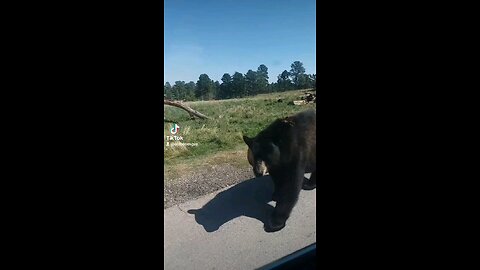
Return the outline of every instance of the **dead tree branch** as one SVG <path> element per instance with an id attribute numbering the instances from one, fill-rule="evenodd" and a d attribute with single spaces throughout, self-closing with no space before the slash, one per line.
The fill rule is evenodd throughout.
<path id="1" fill-rule="evenodd" d="M 195 110 L 194 110 L 187 106 L 183 104 L 169 100 L 165 100 L 164 98 L 164 104 L 180 108 L 188 112 L 190 116 L 193 120 L 194 116 L 197 116 L 198 118 L 205 119 L 210 119 L 210 118 L 203 114 Z"/>

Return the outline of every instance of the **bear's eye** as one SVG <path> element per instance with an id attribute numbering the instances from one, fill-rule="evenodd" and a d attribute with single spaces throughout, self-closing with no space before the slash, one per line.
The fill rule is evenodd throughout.
<path id="1" fill-rule="evenodd" d="M 255 154 L 254 153 L 254 158 L 256 162 L 260 162 L 265 160 L 265 157 L 264 153 L 260 152 L 259 152 Z"/>
<path id="2" fill-rule="evenodd" d="M 268 162 L 270 161 L 270 155 L 266 152 L 264 152 L 259 155 L 259 159 L 263 161 Z"/>

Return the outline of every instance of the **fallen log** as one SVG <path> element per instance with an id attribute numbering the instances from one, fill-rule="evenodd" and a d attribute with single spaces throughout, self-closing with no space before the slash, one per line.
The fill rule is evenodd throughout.
<path id="1" fill-rule="evenodd" d="M 292 101 L 288 104 L 291 105 L 302 105 L 306 104 L 305 100 L 294 100 L 296 101 Z"/>
<path id="2" fill-rule="evenodd" d="M 194 116 L 196 116 L 202 119 L 210 119 L 209 117 L 195 110 L 194 110 L 187 106 L 183 104 L 175 102 L 170 100 L 165 100 L 164 98 L 164 104 L 180 108 L 188 112 L 190 116 L 193 120 Z"/>

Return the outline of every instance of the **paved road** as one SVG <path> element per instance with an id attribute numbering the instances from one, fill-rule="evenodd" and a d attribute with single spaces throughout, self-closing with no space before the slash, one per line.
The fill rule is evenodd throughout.
<path id="1" fill-rule="evenodd" d="M 285 228 L 278 232 L 272 233 L 266 233 L 263 228 L 265 219 L 276 203 L 269 201 L 273 188 L 270 177 L 264 177 L 255 179 L 250 179 L 197 199 L 164 210 L 164 269 L 200 269 L 204 270 L 213 269 L 245 270 L 258 268 L 306 246 L 316 242 L 316 214 L 315 210 L 316 190 L 308 191 L 301 191 L 300 198 L 289 219 Z"/>

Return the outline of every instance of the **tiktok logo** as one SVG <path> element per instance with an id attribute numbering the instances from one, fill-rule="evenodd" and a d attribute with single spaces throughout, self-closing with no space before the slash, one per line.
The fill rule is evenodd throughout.
<path id="1" fill-rule="evenodd" d="M 175 123 L 170 130 L 171 134 L 177 134 L 177 133 L 180 128 L 180 126 Z"/>

